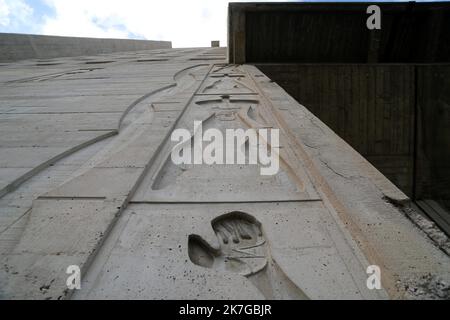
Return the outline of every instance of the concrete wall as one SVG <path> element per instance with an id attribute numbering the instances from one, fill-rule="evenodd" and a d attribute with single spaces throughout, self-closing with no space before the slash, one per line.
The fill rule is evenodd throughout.
<path id="1" fill-rule="evenodd" d="M 431 65 L 418 67 L 418 85 L 417 106 L 418 120 L 417 125 L 418 135 L 417 147 L 416 192 L 417 199 L 433 199 L 450 210 L 450 89 L 450 65 Z M 446 219 L 450 227 L 450 214 Z"/>
<path id="2" fill-rule="evenodd" d="M 152 41 L 146 40 L 114 39 L 86 38 L 33 35 L 19 34 L 0 33 L 0 62 L 16 61 L 20 60 L 36 58 L 52 58 L 69 56 L 93 55 L 97 54 L 130 51 L 172 48 L 171 41 Z"/>
<path id="3" fill-rule="evenodd" d="M 368 3 L 229 3 L 229 23 L 228 46 L 230 63 L 367 63 L 425 63 L 450 62 L 450 3 L 410 3 L 377 3 L 382 10 L 381 30 L 369 30 L 366 26 Z"/>
<path id="4" fill-rule="evenodd" d="M 414 94 L 414 65 L 377 65 L 357 64 L 353 65 L 343 64 L 336 65 L 298 64 L 265 64 L 256 66 L 286 90 L 292 96 L 312 112 L 367 159 L 404 192 L 409 196 L 413 196 L 414 148 Z"/>
<path id="5" fill-rule="evenodd" d="M 349 143 L 412 199 L 450 234 L 450 125 L 450 81 L 450 2 L 409 3 L 376 3 L 381 9 L 381 30 L 369 30 L 366 25 L 368 3 L 230 3 L 228 14 L 228 58 L 230 63 L 256 64 L 259 68 Z"/>
<path id="6" fill-rule="evenodd" d="M 431 199 L 450 209 L 450 92 L 450 64 L 415 65 L 411 64 L 287 64 L 257 64 L 258 68 L 281 86 L 292 96 L 317 116 L 368 160 L 410 197 L 417 200 Z"/>

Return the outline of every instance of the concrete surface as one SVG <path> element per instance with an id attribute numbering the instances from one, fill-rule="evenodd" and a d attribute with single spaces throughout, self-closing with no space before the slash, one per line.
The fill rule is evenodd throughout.
<path id="1" fill-rule="evenodd" d="M 22 60 L 27 59 L 48 59 L 60 57 L 82 56 L 109 53 L 131 51 L 161 49 L 167 49 L 172 47 L 170 41 L 135 40 L 127 39 L 112 39 L 92 38 L 72 37 L 50 36 L 22 34 L 0 33 L 0 62 L 5 62 Z M 57 61 L 38 60 L 38 64 L 42 66 L 58 64 Z"/>
<path id="2" fill-rule="evenodd" d="M 381 13 L 381 28 L 368 28 L 366 24 L 374 15 L 367 14 L 368 4 L 363 2 L 326 2 L 293 1 L 284 3 L 230 3 L 228 7 L 228 63 L 253 64 L 279 85 L 360 153 L 409 197 L 413 200 L 421 212 L 433 220 L 450 237 L 450 139 L 449 125 L 450 119 L 450 39 L 445 31 L 450 29 L 450 2 L 423 1 L 380 3 L 376 4 Z"/>
<path id="3" fill-rule="evenodd" d="M 0 176 L 4 186 L 0 204 L 0 297 L 4 299 L 168 299 L 213 298 L 236 299 L 354 299 L 419 298 L 441 299 L 449 297 L 450 261 L 445 251 L 409 219 L 406 213 L 408 198 L 339 137 L 255 67 L 225 64 L 226 48 L 156 50 L 78 58 L 57 58 L 61 64 L 36 68 L 32 60 L 10 63 L 0 67 L 0 129 Z M 280 129 L 280 171 L 276 176 L 259 176 L 260 165 L 196 165 L 181 167 L 170 162 L 170 135 L 174 128 L 193 130 L 193 120 L 206 120 L 204 126 L 218 129 L 271 127 Z M 78 265 L 82 272 L 81 290 L 69 290 L 66 285 L 68 265 Z M 378 265 L 381 270 L 382 289 L 370 290 L 366 286 L 368 265 Z"/>

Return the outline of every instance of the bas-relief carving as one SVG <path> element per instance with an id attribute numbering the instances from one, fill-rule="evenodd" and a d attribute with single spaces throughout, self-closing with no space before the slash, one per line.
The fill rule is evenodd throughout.
<path id="1" fill-rule="evenodd" d="M 206 80 L 200 91 L 200 94 L 255 94 L 256 92 L 246 75 L 241 73 L 217 73 L 215 74 L 211 74 Z"/>
<path id="2" fill-rule="evenodd" d="M 171 148 L 166 148 L 167 155 L 163 163 L 160 167 L 146 190 L 138 190 L 139 201 L 178 201 L 207 201 L 213 197 L 216 201 L 223 199 L 231 202 L 234 197 L 238 201 L 255 201 L 262 196 L 266 199 L 276 200 L 299 199 L 311 199 L 317 196 L 304 188 L 306 177 L 299 178 L 297 173 L 294 177 L 292 170 L 282 154 L 280 155 L 281 167 L 277 175 L 262 177 L 258 170 L 259 165 L 199 165 L 176 165 L 172 162 L 170 154 Z M 225 129 L 272 128 L 266 122 L 259 112 L 259 100 L 252 96 L 232 96 L 224 94 L 220 96 L 204 97 L 195 100 L 183 118 L 180 127 L 191 131 L 193 122 L 202 120 L 203 133 L 210 128 L 215 128 L 221 131 L 225 137 Z M 249 146 L 248 141 L 242 146 L 247 160 L 249 153 Z M 193 151 L 193 138 L 195 134 L 192 130 L 191 146 L 190 150 Z M 244 191 L 251 192 L 246 199 Z M 212 174 L 215 179 L 210 179 Z M 198 190 L 195 194 L 192 190 Z"/>
<path id="3" fill-rule="evenodd" d="M 220 249 L 215 249 L 206 242 L 201 236 L 193 234 L 189 236 L 188 243 L 188 253 L 191 261 L 195 264 L 206 268 L 210 268 L 218 270 L 222 272 L 232 272 L 237 273 L 249 279 L 258 290 L 268 299 L 308 299 L 305 293 L 287 277 L 271 256 L 270 247 L 264 234 L 261 223 L 252 216 L 242 212 L 234 211 L 218 217 L 211 222 L 212 227 L 218 239 L 220 245 Z"/>

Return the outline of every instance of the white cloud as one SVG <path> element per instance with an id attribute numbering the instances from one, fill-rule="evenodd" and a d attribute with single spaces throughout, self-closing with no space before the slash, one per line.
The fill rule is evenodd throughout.
<path id="1" fill-rule="evenodd" d="M 26 24 L 29 20 L 33 13 L 33 9 L 26 4 L 24 0 L 0 0 L 0 27 L 13 27 L 17 26 L 21 24 Z"/>
<path id="2" fill-rule="evenodd" d="M 42 30 L 43 34 L 75 36 L 119 38 L 126 38 L 132 35 L 152 40 L 171 40 L 174 47 L 190 47 L 209 46 L 211 40 L 220 40 L 222 45 L 226 45 L 226 29 L 228 0 L 222 0 L 91 0 L 79 0 L 75 1 L 61 0 L 46 0 L 47 4 L 55 9 L 55 17 L 46 17 Z"/>

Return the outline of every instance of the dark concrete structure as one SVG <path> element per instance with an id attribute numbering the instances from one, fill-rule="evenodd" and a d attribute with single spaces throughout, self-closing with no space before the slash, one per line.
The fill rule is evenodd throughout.
<path id="1" fill-rule="evenodd" d="M 229 7 L 229 36 L 228 40 L 229 58 L 231 63 L 350 63 L 437 63 L 450 62 L 450 36 L 448 32 L 450 28 L 450 8 L 448 3 L 419 3 L 409 2 L 407 3 L 322 3 L 231 3 Z M 368 15 L 365 10 L 372 4 L 377 4 L 381 9 L 381 30 L 369 30 L 366 26 Z"/>
<path id="2" fill-rule="evenodd" d="M 449 216 L 442 207 L 449 208 L 450 190 L 448 180 L 450 176 L 450 149 L 448 128 L 450 105 L 449 89 L 450 67 L 450 3 L 378 3 L 381 10 L 381 30 L 369 30 L 366 26 L 368 3 L 285 3 L 281 4 L 245 3 L 232 3 L 229 7 L 229 62 L 254 64 L 269 77 L 280 85 L 299 102 L 303 104 L 373 164 L 410 197 L 415 200 L 449 233 Z"/>
<path id="3" fill-rule="evenodd" d="M 92 55 L 119 52 L 160 49 L 167 49 L 172 47 L 171 42 L 167 41 L 134 40 L 128 39 L 111 39 L 91 38 L 69 37 L 17 34 L 2 33 L 0 36 L 0 62 L 16 61 L 27 59 L 46 59 L 58 57 L 68 57 L 86 55 Z"/>

